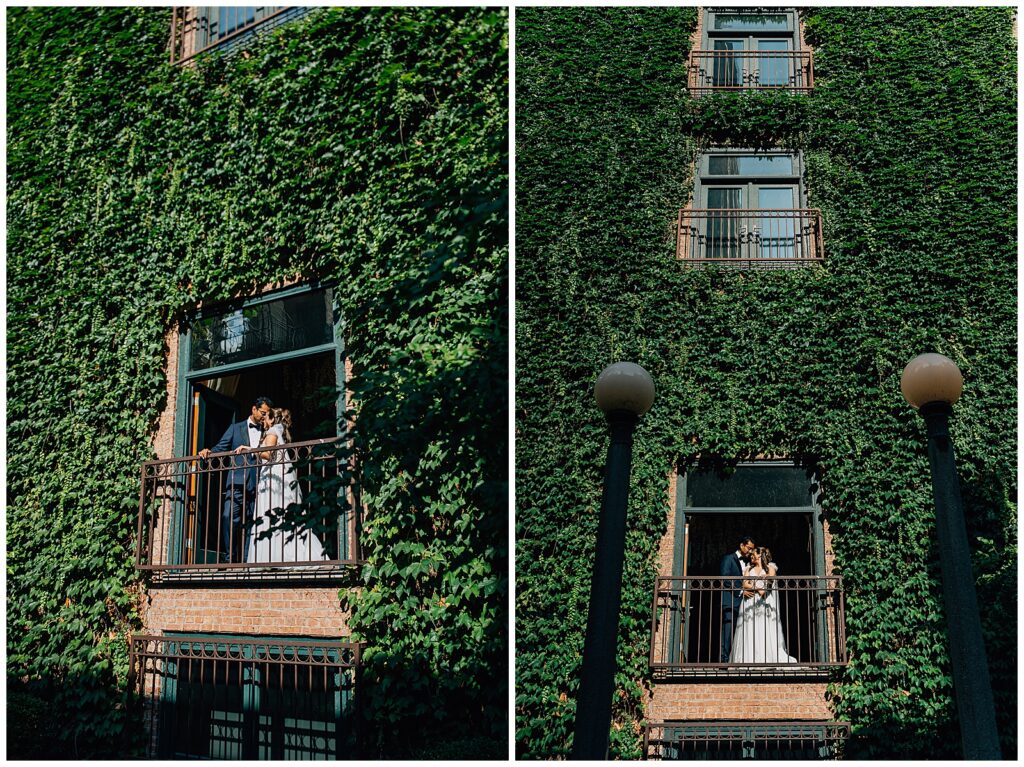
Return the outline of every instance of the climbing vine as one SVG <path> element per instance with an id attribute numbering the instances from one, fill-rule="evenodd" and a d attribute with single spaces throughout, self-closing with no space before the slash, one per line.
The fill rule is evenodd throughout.
<path id="1" fill-rule="evenodd" d="M 570 752 L 607 431 L 592 398 L 593 381 L 604 366 L 621 358 L 642 364 L 654 376 L 658 398 L 638 429 L 634 451 L 611 748 L 615 758 L 640 757 L 645 693 L 653 686 L 647 660 L 656 547 L 666 528 L 669 471 L 703 463 L 728 463 L 762 454 L 789 455 L 819 473 L 838 572 L 845 576 L 848 666 L 829 686 L 835 717 L 854 726 L 845 754 L 852 758 L 955 758 L 959 752 L 923 425 L 902 400 L 898 380 L 905 362 L 924 350 L 953 357 L 966 377 L 953 425 L 1004 756 L 1016 756 L 1016 678 L 999 659 L 1015 656 L 1016 465 L 1015 301 L 1016 73 L 1010 8 L 813 8 L 802 15 L 808 41 L 814 46 L 816 89 L 810 96 L 748 93 L 692 99 L 685 93 L 685 61 L 696 8 L 524 8 L 517 11 L 516 554 L 516 742 L 521 758 L 564 757 Z M 824 212 L 825 265 L 790 271 L 734 271 L 686 268 L 675 257 L 671 225 L 692 190 L 691 165 L 701 147 L 780 146 L 804 152 L 809 203 Z"/>
<path id="2" fill-rule="evenodd" d="M 133 568 L 139 464 L 150 458 L 157 419 L 168 405 L 165 336 L 200 303 L 207 305 L 294 278 L 333 283 L 346 330 L 361 490 L 368 511 L 361 588 L 343 592 L 355 635 L 367 644 L 360 693 L 368 756 L 429 757 L 444 742 L 447 756 L 506 754 L 507 646 L 507 297 L 508 221 L 507 12 L 492 9 L 334 8 L 319 10 L 250 43 L 229 60 L 213 55 L 191 68 L 167 64 L 169 8 L 37 8 L 8 11 L 8 665 L 11 756 L 109 757 L 139 752 L 141 728 L 126 714 L 127 645 L 146 586 Z"/>

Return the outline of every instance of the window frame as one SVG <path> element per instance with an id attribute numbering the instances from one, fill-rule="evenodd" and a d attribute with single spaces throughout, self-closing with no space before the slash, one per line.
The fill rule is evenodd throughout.
<path id="1" fill-rule="evenodd" d="M 672 576 L 683 576 L 684 556 L 686 541 L 686 514 L 770 514 L 783 513 L 810 514 L 815 549 L 812 558 L 815 572 L 807 575 L 827 576 L 824 545 L 824 530 L 820 502 L 821 490 L 818 475 L 813 472 L 808 480 L 809 487 L 813 488 L 810 505 L 787 507 L 756 507 L 752 506 L 730 507 L 686 507 L 686 489 L 689 470 L 681 469 L 677 471 L 677 480 L 675 504 L 675 530 L 672 567 Z M 801 468 L 795 461 L 783 459 L 743 461 L 736 464 L 736 468 L 755 466 L 762 467 Z"/>
<path id="2" fill-rule="evenodd" d="M 230 374 L 247 368 L 308 357 L 333 352 L 335 368 L 335 387 L 338 393 L 335 405 L 335 418 L 338 430 L 337 437 L 343 440 L 348 438 L 345 414 L 347 383 L 345 366 L 344 317 L 338 306 L 336 284 L 314 281 L 227 302 L 218 302 L 195 311 L 184 320 L 178 334 L 177 383 L 174 424 L 173 456 L 184 457 L 188 438 L 192 395 L 199 381 Z M 228 314 L 293 296 L 311 293 L 325 290 L 333 312 L 333 342 L 320 344 L 280 353 L 201 369 L 191 369 L 192 324 L 202 319 Z M 179 563 L 183 561 L 182 544 L 179 526 L 185 524 L 185 509 L 183 504 L 176 512 L 172 526 L 172 549 L 168 551 L 168 559 Z M 349 539 L 343 538 L 342 546 L 347 550 Z M 248 412 L 243 410 L 242 419 L 248 416 Z"/>
<path id="3" fill-rule="evenodd" d="M 793 210 L 806 209 L 808 205 L 804 176 L 805 169 L 802 150 L 773 149 L 769 150 L 761 150 L 727 147 L 729 148 L 709 148 L 701 151 L 697 158 L 693 198 L 694 208 L 707 209 L 707 192 L 709 188 L 746 187 L 745 203 L 741 209 L 756 210 L 761 208 L 750 205 L 750 189 L 774 185 L 795 187 Z M 793 163 L 793 173 L 773 175 L 767 174 L 711 174 L 710 169 L 710 160 L 711 156 L 761 156 L 790 157 Z"/>
<path id="4" fill-rule="evenodd" d="M 804 158 L 801 150 L 780 148 L 763 150 L 739 147 L 710 147 L 697 152 L 694 162 L 694 184 L 688 205 L 680 209 L 677 221 L 677 257 L 694 265 L 709 264 L 750 269 L 792 268 L 824 261 L 821 210 L 809 208 L 804 173 Z M 742 174 L 712 174 L 709 161 L 716 156 L 786 157 L 792 160 L 792 170 L 784 174 L 752 173 Z M 784 208 L 753 205 L 754 190 L 785 188 L 792 190 L 792 203 Z M 734 207 L 709 207 L 711 189 L 745 189 L 743 200 Z"/>
<path id="5" fill-rule="evenodd" d="M 344 423 L 346 379 L 345 374 L 344 318 L 339 310 L 335 285 L 310 282 L 229 302 L 221 302 L 199 309 L 184 320 L 179 330 L 177 366 L 177 389 L 174 432 L 174 456 L 182 456 L 186 443 L 186 427 L 192 388 L 195 382 L 232 373 L 259 365 L 276 363 L 332 351 L 335 355 L 335 384 L 339 394 L 336 406 L 336 415 L 339 426 Z M 292 296 L 319 291 L 326 291 L 332 304 L 334 316 L 333 342 L 321 344 L 272 355 L 195 370 L 191 369 L 191 351 L 192 325 L 199 320 L 232 313 Z"/>
<path id="6" fill-rule="evenodd" d="M 807 575 L 821 577 L 828 575 L 825 555 L 823 518 L 820 504 L 821 488 L 817 473 L 813 471 L 807 481 L 811 491 L 810 504 L 806 506 L 787 506 L 693 507 L 686 506 L 687 479 L 692 467 L 688 470 L 682 468 L 677 470 L 671 575 L 675 577 L 685 577 L 686 555 L 688 545 L 687 536 L 687 515 L 770 514 L 789 514 L 810 515 L 810 531 L 814 549 L 811 554 L 813 572 Z M 736 464 L 736 468 L 755 466 L 760 467 L 801 468 L 795 461 L 786 459 L 743 461 Z M 679 637 L 680 626 L 673 624 L 670 629 L 673 652 L 683 648 L 689 637 Z M 826 650 L 828 645 L 819 629 L 819 642 Z"/>
<path id="7" fill-rule="evenodd" d="M 780 39 L 790 42 L 790 51 L 799 52 L 803 50 L 799 32 L 799 14 L 795 7 L 768 8 L 750 7 L 713 7 L 703 9 L 701 44 L 702 50 L 713 50 L 713 41 L 718 40 L 743 40 L 747 42 L 753 40 L 762 40 Z M 787 30 L 714 30 L 714 23 L 718 14 L 725 15 L 787 15 Z"/>
<path id="8" fill-rule="evenodd" d="M 726 8 L 717 7 L 703 9 L 699 37 L 689 57 L 688 87 L 695 97 L 719 91 L 734 92 L 765 90 L 779 90 L 808 94 L 813 88 L 813 66 L 810 49 L 803 44 L 799 13 L 795 7 L 761 8 Z M 786 18 L 785 29 L 744 29 L 714 30 L 718 16 L 782 15 Z M 761 43 L 780 43 L 781 46 L 762 47 Z"/>

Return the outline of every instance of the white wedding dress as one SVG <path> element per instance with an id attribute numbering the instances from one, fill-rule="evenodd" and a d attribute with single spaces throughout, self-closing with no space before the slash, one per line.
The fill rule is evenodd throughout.
<path id="1" fill-rule="evenodd" d="M 730 663 L 756 663 L 795 664 L 799 661 L 788 654 L 783 632 L 778 604 L 778 589 L 771 589 L 763 597 L 757 594 L 749 598 L 744 598 L 736 621 L 730 658 Z M 767 581 L 762 578 L 754 581 L 754 590 L 766 590 Z M 754 578 L 764 573 L 755 573 Z"/>
<path id="2" fill-rule="evenodd" d="M 274 450 L 269 461 L 260 466 L 257 485 L 252 528 L 249 532 L 249 539 L 246 563 L 300 562 L 317 561 L 327 559 L 321 541 L 312 531 L 304 528 L 296 528 L 293 522 L 283 519 L 291 504 L 300 504 L 303 499 L 296 472 L 288 456 L 288 451 Z M 268 429 L 267 434 L 276 434 L 280 446 L 284 441 L 282 425 L 278 424 Z M 270 536 L 266 535 L 266 530 L 271 530 Z"/>

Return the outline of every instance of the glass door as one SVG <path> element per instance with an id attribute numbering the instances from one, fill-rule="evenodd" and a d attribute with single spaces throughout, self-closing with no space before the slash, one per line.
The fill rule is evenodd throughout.
<path id="1" fill-rule="evenodd" d="M 792 57 L 784 55 L 784 52 L 790 51 L 792 46 L 792 40 L 769 40 L 758 38 L 756 42 L 756 49 L 761 55 L 757 56 L 758 64 L 758 86 L 763 87 L 787 87 L 793 80 L 791 72 L 794 62 Z"/>
<path id="2" fill-rule="evenodd" d="M 738 258 L 742 256 L 741 249 L 746 229 L 742 213 L 747 190 L 742 187 L 707 187 L 707 237 L 706 258 Z"/>
<path id="3" fill-rule="evenodd" d="M 733 87 L 738 88 L 744 86 L 744 57 L 740 54 L 744 49 L 744 42 L 740 40 L 713 40 L 713 55 L 712 84 L 716 87 Z"/>
<path id="4" fill-rule="evenodd" d="M 757 207 L 763 211 L 772 211 L 763 213 L 758 223 L 756 236 L 758 247 L 756 257 L 763 259 L 792 259 L 797 257 L 795 213 L 786 215 L 785 211 L 792 210 L 796 207 L 796 190 L 793 186 L 777 187 L 758 186 L 756 190 L 757 198 Z"/>
<path id="5" fill-rule="evenodd" d="M 793 51 L 797 25 L 795 9 L 788 9 L 768 14 L 758 9 L 742 10 L 722 10 L 708 10 L 705 23 L 704 47 L 712 51 L 712 83 L 714 87 L 735 88 L 762 88 L 787 87 L 795 82 L 793 57 L 785 54 Z"/>
<path id="6" fill-rule="evenodd" d="M 186 543 L 185 558 L 187 564 L 217 562 L 220 553 L 216 544 L 218 537 L 218 524 L 222 487 L 211 487 L 210 474 L 199 472 L 194 467 L 188 488 L 185 539 Z M 198 382 L 193 382 L 189 455 L 196 455 L 200 449 L 214 445 L 232 424 L 242 420 L 242 410 L 238 402 Z"/>

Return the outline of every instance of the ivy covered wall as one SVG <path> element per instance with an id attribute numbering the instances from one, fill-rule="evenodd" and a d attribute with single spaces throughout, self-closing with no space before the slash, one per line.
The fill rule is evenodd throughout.
<path id="1" fill-rule="evenodd" d="M 898 381 L 905 362 L 927 350 L 954 358 L 965 375 L 965 390 L 952 422 L 1004 756 L 1016 757 L 1016 245 L 1016 53 L 1009 8 L 816 8 L 803 13 L 807 39 L 815 48 L 816 91 L 809 97 L 750 93 L 693 100 L 685 92 L 686 51 L 698 16 L 695 8 L 524 8 L 517 11 L 516 598 L 516 753 L 525 758 L 566 756 L 571 742 L 607 435 L 591 389 L 599 370 L 617 359 L 638 362 L 654 375 L 658 397 L 637 431 L 633 461 L 611 750 L 614 757 L 637 758 L 641 748 L 644 692 L 652 683 L 647 666 L 655 546 L 665 531 L 669 472 L 695 465 L 722 466 L 761 454 L 788 455 L 818 472 L 838 570 L 845 582 L 849 667 L 829 684 L 836 719 L 852 722 L 849 758 L 955 758 L 959 753 L 923 423 L 901 398 Z M 824 266 L 773 272 L 687 269 L 675 258 L 672 223 L 692 190 L 691 164 L 702 147 L 782 147 L 804 151 L 809 204 L 824 211 Z"/>
<path id="2" fill-rule="evenodd" d="M 152 457 L 151 439 L 166 398 L 164 335 L 193 309 L 290 279 L 332 281 L 344 321 L 356 423 L 354 437 L 368 519 L 363 537 L 369 561 L 357 576 L 364 588 L 351 594 L 352 629 L 367 645 L 360 689 L 368 756 L 459 755 L 504 755 L 507 726 L 507 501 L 508 13 L 478 9 L 335 8 L 314 12 L 227 61 L 214 58 L 195 69 L 168 66 L 169 8 L 39 8 L 8 10 L 8 507 L 7 511 L 9 728 L 12 756 L 112 756 L 138 747 L 139 726 L 124 717 L 128 635 L 139 626 L 137 607 L 145 588 L 132 567 L 139 464 Z"/>

